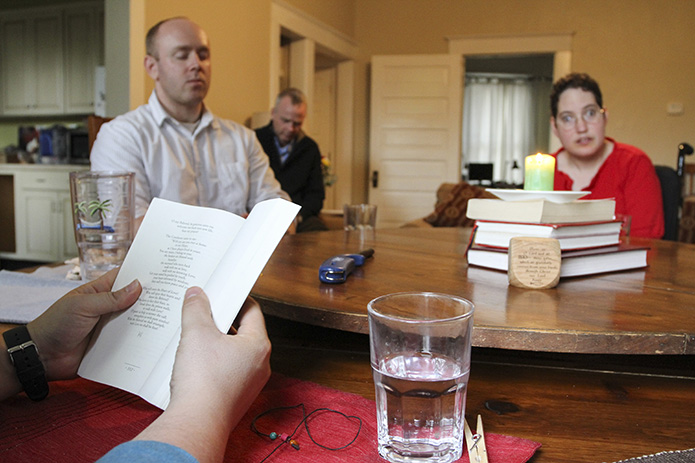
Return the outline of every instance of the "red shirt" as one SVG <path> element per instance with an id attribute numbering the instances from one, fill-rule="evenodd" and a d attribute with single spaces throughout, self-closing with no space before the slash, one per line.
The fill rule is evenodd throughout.
<path id="1" fill-rule="evenodd" d="M 661 193 L 661 187 L 652 162 L 644 152 L 633 146 L 616 142 L 612 139 L 608 138 L 614 145 L 613 151 L 605 160 L 588 186 L 582 190 L 592 192 L 581 199 L 599 199 L 614 198 L 616 202 L 616 214 L 630 215 L 632 217 L 630 235 L 638 237 L 662 238 L 664 233 L 663 203 Z M 554 190 L 572 190 L 573 181 L 566 173 L 557 170 L 557 162 L 554 180 Z M 562 148 L 552 155 L 556 156 L 565 149 Z"/>

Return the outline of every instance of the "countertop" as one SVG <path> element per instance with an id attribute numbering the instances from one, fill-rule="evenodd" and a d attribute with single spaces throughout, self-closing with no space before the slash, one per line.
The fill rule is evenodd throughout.
<path id="1" fill-rule="evenodd" d="M 87 164 L 35 164 L 13 163 L 0 163 L 0 173 L 12 173 L 24 171 L 54 171 L 63 172 L 65 171 L 70 172 L 78 170 L 88 170 L 90 166 Z"/>

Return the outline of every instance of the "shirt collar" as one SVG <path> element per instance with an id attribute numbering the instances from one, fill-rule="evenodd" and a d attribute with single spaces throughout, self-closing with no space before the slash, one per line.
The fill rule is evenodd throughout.
<path id="1" fill-rule="evenodd" d="M 278 139 L 275 135 L 274 140 L 275 144 L 280 160 L 281 165 L 284 165 L 287 161 L 292 151 L 293 146 L 294 142 L 289 143 L 283 147 L 281 147 Z"/>
<path id="2" fill-rule="evenodd" d="M 164 108 L 158 98 L 155 90 L 153 90 L 148 101 L 149 106 L 151 107 L 154 118 L 158 126 L 162 126 L 167 119 L 173 123 L 178 123 Z M 199 124 L 195 133 L 196 133 L 210 125 L 216 127 L 214 116 L 207 108 L 203 102 L 203 113 Z"/>

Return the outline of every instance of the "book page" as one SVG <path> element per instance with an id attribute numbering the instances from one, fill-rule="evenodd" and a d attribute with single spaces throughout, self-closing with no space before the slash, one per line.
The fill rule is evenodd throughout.
<path id="1" fill-rule="evenodd" d="M 101 323 L 93 339 L 98 339 L 88 350 L 78 372 L 80 376 L 127 390 L 164 409 L 169 401 L 169 385 L 180 334 L 182 301 L 189 286 L 203 286 L 211 302 L 213 316 L 219 329 L 227 333 L 263 268 L 299 210 L 299 206 L 283 199 L 268 200 L 256 205 L 247 220 L 222 210 L 185 205 L 155 198 L 149 209 L 114 284 L 114 289 L 119 289 L 137 278 L 143 286 L 143 292 L 134 306 L 122 313 L 110 317 L 107 323 Z"/>
<path id="2" fill-rule="evenodd" d="M 300 206 L 279 198 L 262 202 L 256 205 L 249 215 L 244 225 L 211 276 L 204 289 L 210 299 L 213 316 L 219 329 L 223 332 L 228 331 L 247 297 L 266 264 L 294 218 L 300 210 Z"/>
<path id="3" fill-rule="evenodd" d="M 248 217 L 207 282 L 203 287 L 210 301 L 213 317 L 219 330 L 227 333 L 271 255 L 299 210 L 299 206 L 282 199 L 273 199 L 257 204 Z M 148 381 L 139 392 L 142 397 L 161 408 L 166 408 L 170 395 L 169 385 L 180 335 L 180 329 L 163 353 L 151 376 L 157 380 Z"/>
<path id="4" fill-rule="evenodd" d="M 120 289 L 135 279 L 139 279 L 143 289 L 139 300 L 127 311 L 112 315 L 107 322 L 100 324 L 97 334 L 98 342 L 90 347 L 78 370 L 80 376 L 114 386 L 138 394 L 165 351 L 173 342 L 175 350 L 180 333 L 181 307 L 185 292 L 189 286 L 204 286 L 238 231 L 244 225 L 244 219 L 228 212 L 215 209 L 190 206 L 159 199 L 154 199 L 133 242 L 114 284 L 114 290 Z"/>

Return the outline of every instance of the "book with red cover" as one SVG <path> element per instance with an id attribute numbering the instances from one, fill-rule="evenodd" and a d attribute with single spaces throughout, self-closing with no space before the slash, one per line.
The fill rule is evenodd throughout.
<path id="1" fill-rule="evenodd" d="M 477 220 L 475 226 L 475 234 L 472 242 L 477 245 L 508 248 L 510 239 L 514 237 L 522 236 L 552 238 L 558 239 L 562 250 L 574 250 L 595 247 L 617 245 L 620 237 L 621 221 L 617 220 L 553 224 L 549 223 L 533 224 L 526 223 Z"/>
<path id="2" fill-rule="evenodd" d="M 571 277 L 603 273 L 624 270 L 642 268 L 647 266 L 647 255 L 648 247 L 638 246 L 621 243 L 616 246 L 604 247 L 562 252 L 560 277 Z M 477 246 L 473 245 L 467 251 L 468 264 L 504 271 L 508 271 L 508 254 L 506 249 Z"/>

